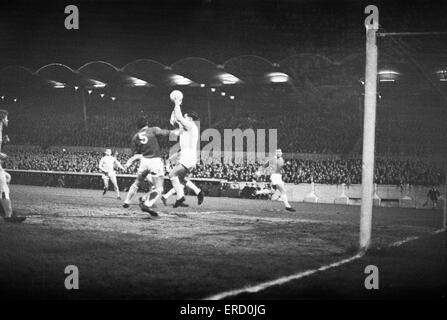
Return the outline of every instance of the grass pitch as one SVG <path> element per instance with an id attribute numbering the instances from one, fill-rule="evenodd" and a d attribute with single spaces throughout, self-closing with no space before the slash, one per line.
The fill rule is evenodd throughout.
<path id="1" fill-rule="evenodd" d="M 311 269 L 346 258 L 354 254 L 358 243 L 359 217 L 360 208 L 356 206 L 294 203 L 297 213 L 286 212 L 280 202 L 226 198 L 206 198 L 202 206 L 197 206 L 197 198 L 187 197 L 188 208 L 172 209 L 173 198 L 169 207 L 158 204 L 159 219 L 151 219 L 140 211 L 136 203 L 127 209 L 121 208 L 122 202 L 115 199 L 112 191 L 103 197 L 101 191 L 12 185 L 11 197 L 15 211 L 29 217 L 23 225 L 0 224 L 0 296 L 8 298 L 61 299 L 201 299 L 217 293 L 263 282 Z M 399 297 L 411 291 L 417 297 L 420 292 L 425 292 L 425 297 L 445 297 L 445 232 L 420 242 L 415 246 L 409 243 L 400 248 L 379 250 L 392 243 L 413 236 L 425 236 L 442 225 L 442 211 L 387 208 L 374 208 L 372 253 L 346 266 L 254 294 L 244 294 L 237 298 L 289 299 L 324 298 L 376 298 Z M 363 286 L 365 266 L 372 263 L 383 269 L 382 286 L 389 291 L 366 292 Z M 76 265 L 79 269 L 80 290 L 66 290 L 64 285 L 66 265 Z M 414 282 L 415 273 L 427 272 L 426 281 Z"/>

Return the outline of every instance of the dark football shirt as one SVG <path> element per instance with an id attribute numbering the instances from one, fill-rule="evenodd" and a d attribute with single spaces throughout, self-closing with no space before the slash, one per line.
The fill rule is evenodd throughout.
<path id="1" fill-rule="evenodd" d="M 142 154 L 146 158 L 156 158 L 161 157 L 161 151 L 158 139 L 159 136 L 165 136 L 169 135 L 170 131 L 169 130 L 161 129 L 158 127 L 144 127 L 137 132 L 132 139 L 132 152 L 135 154 Z"/>

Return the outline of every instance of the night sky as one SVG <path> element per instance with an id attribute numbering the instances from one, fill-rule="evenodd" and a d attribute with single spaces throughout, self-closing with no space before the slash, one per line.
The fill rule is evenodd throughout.
<path id="1" fill-rule="evenodd" d="M 374 2 L 360 1 L 283 1 L 233 1 L 198 0 L 194 1 L 90 1 L 9 1 L 1 0 L 0 5 L 0 68 L 16 63 L 34 69 L 52 62 L 60 62 L 76 68 L 89 61 L 104 60 L 120 67 L 133 60 L 140 58 L 151 58 L 168 65 L 187 56 L 201 56 L 220 64 L 234 56 L 245 54 L 257 54 L 275 62 L 295 53 L 309 52 L 337 56 L 341 56 L 364 50 L 364 9 L 367 4 L 376 4 L 380 11 L 380 24 L 388 31 L 447 31 L 446 13 L 447 6 L 446 1 L 383 1 Z M 64 7 L 70 4 L 76 4 L 80 11 L 80 30 L 65 30 L 64 25 Z M 435 47 L 425 44 L 417 49 L 424 51 L 447 52 L 447 41 L 430 42 Z"/>

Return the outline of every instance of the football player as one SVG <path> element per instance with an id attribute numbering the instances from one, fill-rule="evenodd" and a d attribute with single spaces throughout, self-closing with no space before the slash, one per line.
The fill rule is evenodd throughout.
<path id="1" fill-rule="evenodd" d="M 172 133 L 178 134 L 178 130 L 167 130 L 156 127 L 149 127 L 147 118 L 142 117 L 137 120 L 137 127 L 138 131 L 134 136 L 132 140 L 132 151 L 133 155 L 126 163 L 124 167 L 127 168 L 136 160 L 140 160 L 137 176 L 135 181 L 130 187 L 123 206 L 125 208 L 129 207 L 130 202 L 132 198 L 137 192 L 139 188 L 146 179 L 155 186 L 155 189 L 150 191 L 146 196 L 140 198 L 140 207 L 142 211 L 146 212 L 155 217 L 159 215 L 155 211 L 150 208 L 159 198 L 163 192 L 164 174 L 164 166 L 161 155 L 161 149 L 158 140 L 160 136 L 167 136 Z"/>
<path id="2" fill-rule="evenodd" d="M 106 149 L 104 158 L 103 156 L 99 163 L 99 170 L 101 171 L 104 184 L 103 195 L 105 195 L 108 190 L 109 184 L 109 180 L 111 181 L 115 191 L 117 199 L 121 200 L 119 187 L 118 187 L 115 169 L 115 165 L 119 168 L 124 171 L 124 168 L 112 153 L 111 149 Z M 117 155 L 116 151 L 114 155 Z"/>
<path id="3" fill-rule="evenodd" d="M 296 210 L 292 208 L 288 201 L 285 188 L 285 184 L 282 180 L 282 170 L 284 166 L 284 160 L 282 156 L 282 150 L 277 148 L 275 157 L 271 159 L 266 161 L 263 166 L 263 169 L 271 168 L 272 172 L 270 176 L 272 186 L 280 192 L 280 198 L 283 202 L 287 211 L 295 212 Z M 256 173 L 257 177 L 261 175 L 261 168 Z"/>
<path id="4" fill-rule="evenodd" d="M 3 143 L 7 143 L 10 141 L 8 136 L 6 135 L 3 136 L 3 129 L 8 126 L 8 111 L 6 110 L 0 110 L 0 151 L 1 153 Z"/>
<path id="5" fill-rule="evenodd" d="M 197 165 L 197 152 L 199 129 L 194 121 L 199 119 L 198 115 L 194 112 L 187 112 L 183 115 L 181 109 L 182 97 L 174 99 L 174 117 L 176 122 L 178 122 L 180 127 L 179 132 L 180 155 L 179 158 L 178 163 L 171 171 L 169 175 L 172 185 L 175 190 L 177 197 L 174 208 L 182 206 L 185 201 L 183 184 L 189 187 L 192 187 L 193 183 L 189 181 L 189 185 L 185 178 L 188 173 Z M 204 193 L 195 186 L 195 191 L 197 195 L 199 203 L 203 203 Z M 173 119 L 171 115 L 171 124 Z"/>
<path id="6" fill-rule="evenodd" d="M 1 196 L 0 201 L 1 206 L 0 207 L 0 212 L 3 217 L 4 221 L 11 223 L 20 223 L 24 221 L 27 217 L 20 216 L 16 216 L 13 212 L 11 203 L 10 196 L 9 184 L 11 180 L 11 176 L 3 169 L 3 161 L 7 158 L 6 154 L 0 152 L 0 192 Z"/>

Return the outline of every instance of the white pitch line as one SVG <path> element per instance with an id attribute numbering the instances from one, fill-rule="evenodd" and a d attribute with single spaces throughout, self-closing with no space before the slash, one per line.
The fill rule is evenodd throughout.
<path id="1" fill-rule="evenodd" d="M 361 257 L 361 253 L 351 257 L 319 268 L 317 269 L 309 270 L 288 276 L 279 278 L 275 280 L 270 281 L 261 283 L 257 285 L 252 286 L 248 286 L 241 289 L 233 290 L 220 293 L 203 299 L 204 300 L 219 300 L 244 293 L 255 293 L 266 289 L 270 287 L 284 284 L 291 281 L 306 277 L 315 273 L 339 266 L 357 259 Z"/>
<path id="2" fill-rule="evenodd" d="M 422 237 L 420 236 L 412 236 L 414 237 L 409 237 L 399 241 L 393 243 L 388 246 L 391 247 L 396 247 L 401 246 L 401 245 L 411 241 L 416 240 Z M 444 230 L 446 229 L 439 229 L 437 230 L 432 232 L 427 235 L 433 235 L 446 231 Z M 427 236 L 426 235 L 422 235 L 425 236 Z"/>
<path id="3" fill-rule="evenodd" d="M 325 271 L 332 268 L 335 268 L 360 258 L 365 255 L 359 252 L 358 254 L 331 264 L 323 266 L 319 268 L 305 271 L 294 274 L 258 284 L 257 285 L 249 286 L 239 289 L 227 291 L 210 296 L 201 300 L 221 300 L 229 297 L 233 297 L 238 295 L 242 293 L 255 293 L 266 289 L 270 287 L 275 286 L 281 285 L 291 281 L 303 278 L 309 276 L 318 272 Z M 415 236 L 413 237 L 409 237 L 403 240 L 392 243 L 389 247 L 397 247 L 405 243 L 418 239 L 422 236 Z M 445 229 L 440 229 L 423 236 L 434 235 L 445 231 Z"/>
<path id="4" fill-rule="evenodd" d="M 230 213 L 237 212 L 239 211 L 231 210 L 228 210 L 224 211 L 178 211 L 170 212 L 168 213 L 174 214 L 178 213 L 182 214 L 191 215 L 207 215 L 219 213 Z"/>

